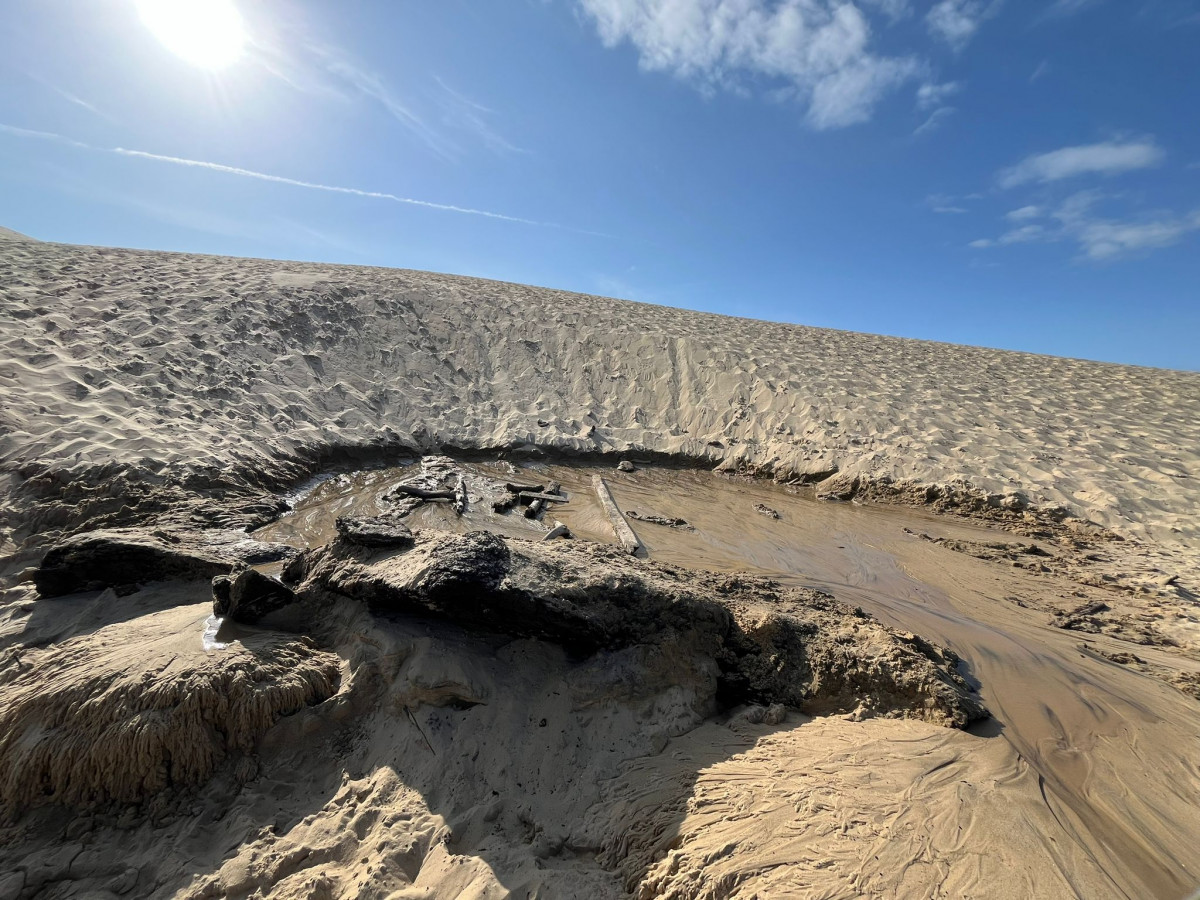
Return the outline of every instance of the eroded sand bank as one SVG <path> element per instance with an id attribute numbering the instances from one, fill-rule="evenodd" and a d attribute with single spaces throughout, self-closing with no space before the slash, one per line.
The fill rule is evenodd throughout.
<path id="1" fill-rule="evenodd" d="M 0 713 L 20 737 L 3 758 L 42 766 L 32 785 L 23 764 L 7 769 L 0 896 L 612 896 L 1179 897 L 1194 887 L 1200 786 L 1192 752 L 1200 727 L 1196 559 L 1200 376 L 749 322 L 449 276 L 36 244 L 17 237 L 0 245 L 4 329 L 0 387 L 4 604 L 0 612 Z M 279 494 L 351 451 L 375 461 L 452 446 L 480 451 L 466 467 L 476 495 L 464 516 L 424 507 L 405 519 L 416 530 L 485 528 L 510 539 L 539 537 L 544 528 L 490 512 L 481 485 L 515 475 L 497 452 L 600 454 L 621 510 L 685 520 L 693 530 L 632 521 L 653 562 L 771 577 L 783 590 L 822 591 L 898 630 L 891 639 L 828 609 L 813 639 L 833 647 L 842 620 L 849 660 L 895 659 L 888 641 L 949 646 L 995 718 L 964 733 L 871 704 L 817 717 L 716 703 L 708 657 L 669 642 L 581 657 L 552 641 L 477 632 L 441 619 L 380 613 L 310 577 L 300 593 L 321 600 L 322 621 L 299 636 L 281 625 L 210 628 L 211 590 L 206 582 L 113 583 L 109 589 L 40 600 L 22 570 L 68 533 L 122 525 L 148 528 L 146 542 L 234 564 L 250 525 L 260 538 L 316 548 L 335 538 L 335 515 L 387 513 L 378 497 L 407 470 L 340 474 L 303 496 L 291 513 Z M 584 543 L 612 541 L 585 468 L 524 461 L 519 473 L 562 484 L 571 501 L 552 510 Z M 645 466 L 624 474 L 608 467 L 620 455 L 820 482 L 807 489 Z M 894 499 L 973 514 L 973 520 L 903 508 L 817 502 L 814 495 Z M 139 801 L 76 798 L 109 783 Z M 173 716 L 205 738 L 174 746 Z M 80 766 L 29 753 L 57 747 Z"/>

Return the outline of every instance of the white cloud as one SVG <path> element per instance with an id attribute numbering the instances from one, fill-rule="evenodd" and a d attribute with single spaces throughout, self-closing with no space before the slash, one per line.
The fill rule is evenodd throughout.
<path id="1" fill-rule="evenodd" d="M 1017 165 L 1000 173 L 999 184 L 1005 189 L 1032 182 L 1052 182 L 1084 174 L 1096 174 L 1111 175 L 1154 166 L 1160 163 L 1165 155 L 1152 138 L 1131 141 L 1113 141 L 1065 148 L 1028 157 Z"/>
<path id="2" fill-rule="evenodd" d="M 956 52 L 961 51 L 972 39 L 984 20 L 994 14 L 998 4 L 985 2 L 985 0 L 941 0 L 929 10 L 926 16 L 926 25 L 931 35 L 944 41 Z"/>
<path id="3" fill-rule="evenodd" d="M 784 83 L 808 105 L 808 122 L 816 129 L 842 127 L 867 120 L 880 99 L 889 91 L 920 73 L 922 66 L 914 58 L 878 56 L 870 47 L 870 26 L 865 16 L 854 4 L 834 0 L 578 0 L 606 46 L 614 47 L 628 41 L 637 50 L 642 69 L 667 72 L 696 84 L 703 90 L 743 86 L 747 80 L 765 79 Z"/>
<path id="4" fill-rule="evenodd" d="M 997 243 L 1003 245 L 1028 242 L 1042 239 L 1047 233 L 1046 228 L 1039 224 L 1029 224 L 1009 231 L 999 237 Z"/>
<path id="5" fill-rule="evenodd" d="M 1077 245 L 1084 258 L 1093 261 L 1107 261 L 1123 257 L 1135 256 L 1174 244 L 1191 232 L 1200 230 L 1200 209 L 1184 216 L 1168 211 L 1150 212 L 1130 218 L 1109 218 L 1096 213 L 1095 208 L 1105 197 L 1097 191 L 1083 191 L 1070 196 L 1051 212 L 1046 213 L 1034 207 L 1024 207 L 1006 215 L 1011 222 L 1046 216 L 1046 224 L 1033 222 L 1013 228 L 994 239 L 981 239 L 970 242 L 969 247 L 980 249 L 1030 242 L 1050 243 L 1068 241 Z"/>
<path id="6" fill-rule="evenodd" d="M 1030 84 L 1037 82 L 1049 72 L 1051 67 L 1048 61 L 1042 60 L 1031 74 L 1028 80 Z"/>
<path id="7" fill-rule="evenodd" d="M 917 108 L 921 110 L 929 109 L 940 106 L 951 96 L 960 92 L 962 88 L 961 82 L 947 82 L 939 84 L 930 82 L 926 82 L 919 86 L 916 95 Z"/>
<path id="8" fill-rule="evenodd" d="M 1033 205 L 1028 205 L 1011 211 L 1005 214 L 1005 218 L 1013 222 L 1025 221 L 1042 216 L 1042 211 L 1040 207 Z"/>

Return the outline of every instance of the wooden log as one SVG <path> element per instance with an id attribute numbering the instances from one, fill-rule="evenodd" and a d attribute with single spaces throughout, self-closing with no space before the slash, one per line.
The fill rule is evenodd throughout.
<path id="1" fill-rule="evenodd" d="M 493 511 L 501 514 L 506 513 L 516 506 L 519 498 L 514 494 L 511 494 L 493 501 L 492 506 Z"/>
<path id="2" fill-rule="evenodd" d="M 594 474 L 592 480 L 599 500 L 613 528 L 614 534 L 619 543 L 631 554 L 635 554 L 642 548 L 642 544 L 619 509 L 604 478 L 598 474 Z"/>
<path id="3" fill-rule="evenodd" d="M 456 483 L 454 490 L 454 508 L 457 515 L 461 516 L 466 512 L 468 500 L 465 477 L 460 474 Z"/>
<path id="4" fill-rule="evenodd" d="M 571 537 L 570 532 L 568 527 L 563 523 L 556 520 L 552 529 L 543 536 L 542 540 L 547 541 L 562 537 Z"/>
<path id="5" fill-rule="evenodd" d="M 426 500 L 449 500 L 453 501 L 455 498 L 455 492 L 451 490 L 430 490 L 410 485 L 399 484 L 389 491 L 389 495 L 397 494 L 401 494 Z"/>
<path id="6" fill-rule="evenodd" d="M 543 511 L 547 505 L 547 501 L 540 497 L 531 501 L 524 514 L 528 518 L 536 519 Z M 555 495 L 560 491 L 561 487 L 560 483 L 556 482 L 551 482 L 547 487 L 545 495 Z"/>
<path id="7" fill-rule="evenodd" d="M 524 485 L 512 483 L 506 483 L 505 487 L 510 493 L 517 494 L 525 492 L 532 492 L 537 493 L 544 492 L 545 488 L 543 484 L 529 485 Z"/>
<path id="8" fill-rule="evenodd" d="M 538 500 L 550 502 L 563 503 L 568 502 L 568 498 L 557 494 L 530 492 L 522 492 L 517 496 L 522 503 L 531 503 Z"/>

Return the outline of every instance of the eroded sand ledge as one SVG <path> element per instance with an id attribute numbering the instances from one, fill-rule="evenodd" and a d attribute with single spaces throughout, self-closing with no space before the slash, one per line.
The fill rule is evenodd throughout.
<path id="1" fill-rule="evenodd" d="M 1128 635 L 1119 629 L 1068 665 L 1069 638 L 1050 640 L 1052 685 L 1030 687 L 1028 708 L 1001 692 L 1000 723 L 1021 723 L 1008 743 L 915 722 L 800 717 L 765 726 L 760 713 L 708 721 L 712 672 L 686 652 L 615 647 L 583 664 L 552 641 L 479 636 L 446 623 L 374 616 L 362 602 L 332 599 L 313 647 L 266 628 L 237 633 L 233 657 L 207 654 L 200 641 L 207 587 L 184 582 L 31 602 L 14 573 L 66 532 L 143 523 L 185 543 L 198 531 L 228 559 L 240 552 L 238 529 L 272 520 L 285 506 L 276 493 L 335 459 L 387 460 L 406 450 L 505 451 L 682 462 L 807 483 L 834 497 L 895 499 L 978 514 L 1021 534 L 1060 542 L 1064 570 L 995 579 L 1011 545 L 954 534 L 909 542 L 897 561 L 929 565 L 916 596 L 896 598 L 893 620 L 972 650 L 990 678 L 1044 659 L 1044 628 L 1014 608 L 995 615 L 992 581 L 1027 597 L 1118 586 L 1132 608 L 1185 655 L 1195 652 L 1200 376 L 737 320 L 448 275 L 48 245 L 14 239 L 0 244 L 4 356 L 0 371 L 0 538 L 7 554 L 1 671 L 8 719 L 37 734 L 42 714 L 68 727 L 72 690 L 99 694 L 98 722 L 153 763 L 135 773 L 148 798 L 102 755 L 84 764 L 141 805 L 73 813 L 38 805 L 5 834 L 21 862 L 0 886 L 21 896 L 130 895 L 417 896 L 498 896 L 535 889 L 566 896 L 702 896 L 873 891 L 889 896 L 1175 896 L 1190 886 L 1186 741 L 1198 720 L 1195 701 L 1110 661 Z M 221 739 L 189 743 L 177 781 L 153 761 L 169 742 L 144 741 L 136 731 L 199 681 L 222 696 L 247 678 L 266 690 L 184 722 Z M 80 782 L 43 754 L 43 787 L 69 801 Z M 1111 563 L 1092 586 L 1077 577 L 1096 541 Z M 34 800 L 19 770 L 4 773 L 10 800 Z M 838 599 L 881 603 L 855 586 Z M 77 753 L 93 732 L 64 737 Z M 137 848 L 127 859 L 112 859 L 115 844 Z M 1077 693 L 1073 719 L 1054 718 Z M 122 723 L 120 697 L 138 714 Z M 125 664 L 124 641 L 142 669 Z"/>

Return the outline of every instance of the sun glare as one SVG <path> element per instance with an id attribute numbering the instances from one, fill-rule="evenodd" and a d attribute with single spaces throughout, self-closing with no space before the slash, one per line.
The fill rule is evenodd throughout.
<path id="1" fill-rule="evenodd" d="M 219 69 L 231 64 L 241 55 L 246 39 L 242 18 L 231 0 L 137 0 L 137 6 L 144 24 L 169 50 L 188 62 L 206 69 Z"/>

